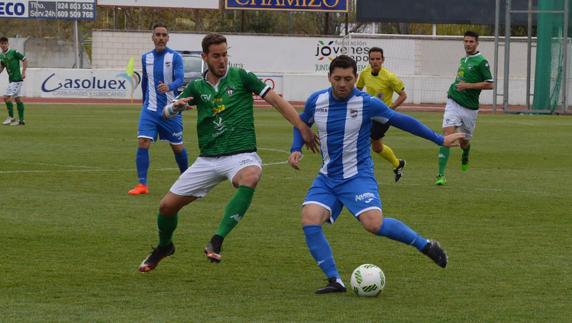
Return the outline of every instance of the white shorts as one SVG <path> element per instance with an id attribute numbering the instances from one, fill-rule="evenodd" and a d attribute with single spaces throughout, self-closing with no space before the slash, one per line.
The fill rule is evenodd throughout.
<path id="1" fill-rule="evenodd" d="M 256 166 L 262 169 L 262 160 L 255 151 L 250 153 L 242 153 L 234 155 L 218 157 L 198 157 L 195 161 L 184 173 L 180 175 L 176 182 L 172 186 L 169 192 L 182 196 L 204 197 L 212 188 L 225 179 L 232 181 L 233 177 L 243 168 L 251 166 Z"/>
<path id="2" fill-rule="evenodd" d="M 8 86 L 4 95 L 4 96 L 17 97 L 21 97 L 21 90 L 23 83 L 23 81 L 18 81 L 20 82 L 10 82 Z"/>
<path id="3" fill-rule="evenodd" d="M 471 139 L 476 126 L 476 122 L 478 114 L 478 110 L 474 110 L 463 107 L 453 100 L 449 98 L 447 101 L 444 113 L 442 127 L 451 127 L 460 128 L 462 132 L 466 134 L 465 139 Z"/>

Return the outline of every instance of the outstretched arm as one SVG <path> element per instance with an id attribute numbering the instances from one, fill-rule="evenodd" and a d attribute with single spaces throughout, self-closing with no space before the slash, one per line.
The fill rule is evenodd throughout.
<path id="1" fill-rule="evenodd" d="M 312 152 L 317 152 L 318 150 L 316 139 L 313 133 L 306 123 L 304 123 L 293 106 L 284 99 L 277 94 L 273 90 L 269 90 L 263 97 L 266 102 L 270 104 L 284 116 L 299 132 L 304 142 L 307 146 Z"/>
<path id="2" fill-rule="evenodd" d="M 398 112 L 394 112 L 388 122 L 391 125 L 415 135 L 426 139 L 431 141 L 439 145 L 451 147 L 452 146 L 456 146 L 458 140 L 464 137 L 464 133 L 457 133 L 444 137 L 431 129 L 416 119 L 410 116 Z"/>

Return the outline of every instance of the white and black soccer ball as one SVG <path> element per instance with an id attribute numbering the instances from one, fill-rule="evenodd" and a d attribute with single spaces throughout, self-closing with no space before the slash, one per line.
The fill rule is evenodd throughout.
<path id="1" fill-rule="evenodd" d="M 382 291 L 385 286 L 385 276 L 381 268 L 375 265 L 371 264 L 362 264 L 353 271 L 351 275 L 351 280 L 350 280 L 352 289 L 356 295 L 361 296 L 376 296 Z"/>

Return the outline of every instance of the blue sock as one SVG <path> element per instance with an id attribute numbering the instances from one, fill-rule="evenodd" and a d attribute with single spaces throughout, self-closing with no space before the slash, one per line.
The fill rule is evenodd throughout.
<path id="1" fill-rule="evenodd" d="M 313 257 L 321 269 L 328 278 L 340 278 L 333 256 L 332 251 L 320 225 L 305 225 L 303 229 L 305 236 L 307 245 Z"/>
<path id="2" fill-rule="evenodd" d="M 176 161 L 180 170 L 181 175 L 188 167 L 188 157 L 187 152 L 185 148 L 184 147 L 180 154 L 174 153 Z"/>
<path id="3" fill-rule="evenodd" d="M 396 219 L 390 218 L 384 218 L 381 226 L 376 235 L 384 236 L 397 241 L 414 246 L 420 251 L 426 246 L 428 242 L 426 238 L 423 237 L 409 227 L 407 225 Z"/>
<path id="4" fill-rule="evenodd" d="M 139 148 L 137 150 L 136 158 L 136 162 L 137 172 L 139 183 L 147 185 L 147 173 L 149 166 L 150 162 L 149 157 L 149 149 Z"/>

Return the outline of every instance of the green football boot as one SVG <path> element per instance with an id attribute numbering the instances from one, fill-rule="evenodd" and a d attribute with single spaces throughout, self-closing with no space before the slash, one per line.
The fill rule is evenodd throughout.
<path id="1" fill-rule="evenodd" d="M 440 186 L 442 186 L 446 184 L 446 180 L 444 175 L 437 175 L 435 183 L 435 185 Z"/>

